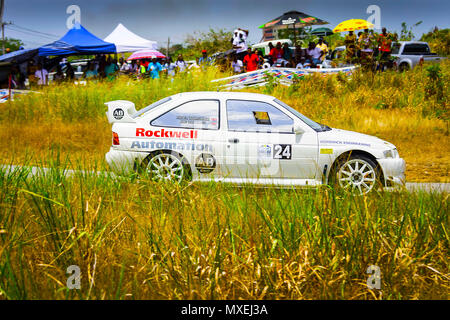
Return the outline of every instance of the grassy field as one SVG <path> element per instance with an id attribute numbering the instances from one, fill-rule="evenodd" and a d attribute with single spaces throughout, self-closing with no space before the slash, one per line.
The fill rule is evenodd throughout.
<path id="1" fill-rule="evenodd" d="M 216 89 L 208 80 L 223 76 L 210 69 L 208 73 L 190 74 L 173 80 L 135 82 L 124 78 L 113 82 L 90 83 L 85 87 L 66 85 L 47 87 L 39 93 L 26 95 L 12 102 L 0 105 L 0 156 L 4 164 L 42 165 L 53 169 L 43 176 L 27 177 L 26 168 L 7 173 L 0 168 L 0 299 L 450 299 L 448 193 L 410 193 L 405 191 L 373 193 L 367 196 L 351 196 L 337 193 L 326 187 L 311 190 L 238 187 L 221 184 L 164 184 L 127 177 L 118 179 L 86 173 L 67 178 L 61 172 L 68 168 L 98 171 L 106 170 L 104 155 L 111 143 L 111 131 L 106 119 L 104 102 L 117 99 L 134 100 L 138 109 L 158 99 L 177 92 Z M 425 67 L 404 74 L 386 73 L 380 75 L 356 74 L 350 80 L 337 76 L 326 78 L 310 77 L 289 88 L 276 86 L 251 91 L 271 94 L 291 105 L 309 117 L 331 126 L 375 135 L 394 143 L 407 162 L 407 180 L 412 181 L 449 181 L 448 82 L 450 63 L 444 61 L 440 77 L 445 86 L 431 80 Z M 81 268 L 81 290 L 69 290 L 66 285 L 70 264 Z M 369 289 L 366 284 L 369 265 L 379 266 L 381 273 L 381 290 Z"/>
<path id="2" fill-rule="evenodd" d="M 444 85 L 438 93 L 429 94 L 432 83 L 425 67 L 404 73 L 387 72 L 382 74 L 356 74 L 352 79 L 336 76 L 324 78 L 310 77 L 291 87 L 282 86 L 253 89 L 249 91 L 271 94 L 289 104 L 312 119 L 333 127 L 375 135 L 396 145 L 401 156 L 406 160 L 407 166 L 406 176 L 408 181 L 449 182 L 450 154 L 449 117 L 448 98 L 449 94 L 450 62 L 446 61 L 441 64 L 442 69 L 440 79 Z M 48 150 L 58 151 L 75 162 L 101 162 L 111 143 L 111 131 L 105 115 L 106 107 L 103 102 L 120 99 L 133 101 L 139 109 L 159 99 L 179 92 L 190 91 L 217 90 L 215 85 L 209 80 L 225 76 L 213 70 L 205 73 L 195 73 L 178 77 L 172 82 L 168 79 L 136 82 L 125 77 L 112 82 L 89 83 L 85 88 L 67 84 L 47 87 L 39 93 L 22 96 L 13 102 L 0 105 L 0 157 L 6 161 L 24 162 L 26 154 L 33 154 L 33 164 L 45 161 Z"/>
<path id="3" fill-rule="evenodd" d="M 0 172 L 0 298 L 9 299 L 448 299 L 450 286 L 448 257 L 449 245 L 448 194 L 409 193 L 405 192 L 383 193 L 354 197 L 337 194 L 328 188 L 309 190 L 242 188 L 219 184 L 194 184 L 184 185 L 162 184 L 128 178 L 119 180 L 82 173 L 72 178 L 62 176 L 63 162 L 52 164 L 53 170 L 45 175 L 26 179 L 26 171 L 18 170 L 12 173 Z M 68 275 L 65 270 L 71 265 L 78 265 L 81 271 L 81 290 L 69 290 L 66 286 Z M 366 284 L 369 275 L 365 272 L 371 264 L 381 269 L 381 290 L 369 289 Z"/>

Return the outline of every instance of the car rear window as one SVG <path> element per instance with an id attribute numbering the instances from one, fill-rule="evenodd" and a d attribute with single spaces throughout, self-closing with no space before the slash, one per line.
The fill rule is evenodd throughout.
<path id="1" fill-rule="evenodd" d="M 425 44 L 405 44 L 403 52 L 405 54 L 426 54 L 430 53 L 429 46 Z"/>

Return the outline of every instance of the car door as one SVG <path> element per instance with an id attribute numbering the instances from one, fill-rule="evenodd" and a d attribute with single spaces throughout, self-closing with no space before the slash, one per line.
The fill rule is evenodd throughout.
<path id="1" fill-rule="evenodd" d="M 310 179 L 315 177 L 316 173 L 317 149 L 316 134 L 305 129 L 300 135 L 294 133 L 294 125 L 298 119 L 288 115 L 278 107 L 270 103 L 262 101 L 227 99 L 226 104 L 227 130 L 224 143 L 227 146 L 224 153 L 225 163 L 229 176 L 233 178 L 250 179 L 284 178 L 289 179 Z"/>

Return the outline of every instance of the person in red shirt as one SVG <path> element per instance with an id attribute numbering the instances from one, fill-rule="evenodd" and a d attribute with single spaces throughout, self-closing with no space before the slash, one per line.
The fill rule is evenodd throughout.
<path id="1" fill-rule="evenodd" d="M 258 69 L 258 65 L 259 59 L 258 55 L 252 52 L 251 48 L 248 48 L 247 51 L 247 55 L 244 57 L 243 62 L 246 72 L 249 72 L 254 71 Z"/>
<path id="2" fill-rule="evenodd" d="M 284 52 L 282 48 L 281 42 L 277 42 L 276 46 L 272 49 L 271 50 L 269 54 L 270 55 L 272 60 L 272 64 L 278 63 L 277 62 L 278 60 L 283 58 Z"/>

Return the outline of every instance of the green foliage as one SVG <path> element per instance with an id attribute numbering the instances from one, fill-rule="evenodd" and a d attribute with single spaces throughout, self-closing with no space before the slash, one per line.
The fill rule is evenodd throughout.
<path id="1" fill-rule="evenodd" d="M 24 44 L 21 39 L 9 38 L 5 37 L 4 45 L 5 49 L 8 48 L 12 51 L 11 52 L 18 50 L 20 47 L 24 45 Z M 2 46 L 3 44 L 3 42 L 0 38 L 0 50 Z"/>
<path id="2" fill-rule="evenodd" d="M 432 52 L 434 52 L 440 55 L 444 55 L 446 56 L 450 55 L 450 28 L 444 29 L 439 29 L 436 27 L 430 32 L 421 36 L 420 41 L 424 41 L 429 43 Z"/>
<path id="3" fill-rule="evenodd" d="M 424 88 L 425 94 L 426 99 L 434 99 L 439 107 L 434 106 L 432 110 L 437 117 L 441 117 L 445 119 L 449 120 L 449 112 L 446 107 L 446 104 L 448 100 L 448 88 L 446 89 L 444 78 L 444 76 L 442 73 L 441 68 L 438 64 L 434 64 L 426 68 L 427 74 L 427 80 Z"/>
<path id="4" fill-rule="evenodd" d="M 181 50 L 183 53 L 185 59 L 191 59 L 200 58 L 202 50 L 207 50 L 209 56 L 217 52 L 222 52 L 231 49 L 232 31 L 228 31 L 224 29 L 220 29 L 216 30 L 210 28 L 208 32 L 196 32 L 192 35 L 187 36 L 185 41 L 187 45 L 184 50 Z M 176 51 L 175 54 L 179 54 Z"/>
<path id="5" fill-rule="evenodd" d="M 401 27 L 402 25 L 402 27 L 399 40 L 402 41 L 409 41 L 413 39 L 415 37 L 412 31 L 412 28 L 415 27 L 419 26 L 422 22 L 423 21 L 419 21 L 409 28 L 408 27 L 406 23 L 407 22 L 402 22 Z"/>

